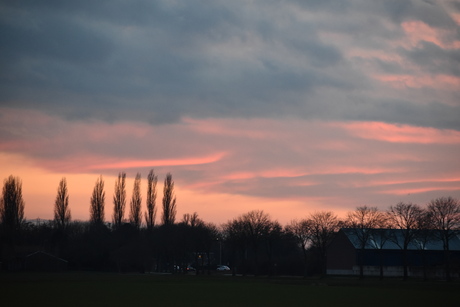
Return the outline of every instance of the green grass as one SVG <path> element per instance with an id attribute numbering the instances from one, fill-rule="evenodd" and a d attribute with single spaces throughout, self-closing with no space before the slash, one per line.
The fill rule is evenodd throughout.
<path id="1" fill-rule="evenodd" d="M 369 306 L 460 306 L 460 283 L 405 281 L 387 279 L 383 281 L 373 279 L 361 280 L 350 278 L 301 279 L 297 278 L 267 278 L 216 276 L 141 275 L 102 273 L 78 273 L 74 272 L 58 273 L 4 273 L 0 274 L 0 301 L 2 306 L 207 306 Z"/>

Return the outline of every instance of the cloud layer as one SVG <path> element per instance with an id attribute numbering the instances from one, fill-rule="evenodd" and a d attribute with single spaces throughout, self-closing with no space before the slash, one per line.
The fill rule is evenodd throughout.
<path id="1" fill-rule="evenodd" d="M 120 171 L 147 173 L 153 167 L 161 174 L 171 171 L 189 202 L 198 205 L 201 197 L 204 209 L 218 212 L 210 203 L 230 204 L 232 197 L 242 204 L 237 213 L 253 205 L 261 209 L 270 208 L 280 214 L 284 205 L 292 210 L 334 208 L 351 209 L 358 205 L 373 204 L 383 208 L 401 200 L 425 202 L 434 197 L 449 195 L 460 197 L 460 166 L 457 157 L 460 147 L 460 6 L 455 1 L 397 1 L 371 2 L 362 0 L 330 1 L 309 0 L 203 1 L 54 1 L 0 1 L 0 157 L 14 165 L 0 171 L 4 179 L 22 158 L 43 172 L 68 176 L 104 175 L 113 177 Z"/>
<path id="2" fill-rule="evenodd" d="M 139 120 L 155 124 L 179 121 L 183 117 L 267 117 L 292 116 L 333 120 L 369 120 L 458 129 L 460 70 L 459 10 L 452 2 L 391 1 L 370 4 L 366 1 L 174 1 L 138 1 L 133 2 L 94 1 L 39 1 L 3 2 L 1 17 L 1 100 L 2 105 L 38 108 L 67 118 L 115 120 Z"/>

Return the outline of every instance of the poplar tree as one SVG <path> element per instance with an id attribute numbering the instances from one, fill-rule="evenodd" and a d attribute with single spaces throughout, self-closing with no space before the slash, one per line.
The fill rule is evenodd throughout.
<path id="1" fill-rule="evenodd" d="M 156 205 L 156 198 L 157 196 L 156 187 L 158 179 L 153 170 L 150 170 L 150 171 L 147 178 L 148 178 L 147 197 L 146 203 L 147 207 L 147 211 L 145 214 L 145 218 L 146 224 L 148 229 L 152 229 L 155 225 L 156 214 L 157 210 Z"/>
<path id="2" fill-rule="evenodd" d="M 140 193 L 140 189 L 141 177 L 140 173 L 137 173 L 135 178 L 132 196 L 130 204 L 130 223 L 138 229 L 141 227 L 142 220 L 141 215 L 141 206 L 142 198 Z"/>
<path id="3" fill-rule="evenodd" d="M 115 183 L 115 187 L 113 199 L 114 208 L 113 213 L 113 225 L 116 229 L 121 226 L 123 222 L 124 213 L 126 205 L 126 183 L 125 185 L 126 173 L 121 171 L 118 175 L 118 179 Z"/>
<path id="4" fill-rule="evenodd" d="M 24 221 L 24 212 L 25 204 L 22 195 L 22 182 L 19 177 L 15 177 L 11 174 L 4 182 L 2 193 L 2 197 L 0 203 L 0 221 L 3 227 L 8 231 L 19 231 Z"/>
<path id="5" fill-rule="evenodd" d="M 175 223 L 176 211 L 176 198 L 174 194 L 174 182 L 172 179 L 172 175 L 168 172 L 164 181 L 162 206 L 163 204 L 163 212 L 162 221 L 164 225 L 171 225 Z"/>
<path id="6" fill-rule="evenodd" d="M 67 178 L 63 177 L 60 182 L 57 191 L 57 195 L 55 200 L 54 211 L 54 222 L 57 228 L 61 229 L 65 229 L 69 225 L 71 218 L 71 213 L 69 207 L 69 198 L 67 184 L 66 179 Z"/>
<path id="7" fill-rule="evenodd" d="M 94 187 L 90 202 L 90 223 L 93 225 L 102 225 L 104 222 L 105 193 L 104 188 L 104 183 L 103 179 L 101 175 L 97 180 Z"/>

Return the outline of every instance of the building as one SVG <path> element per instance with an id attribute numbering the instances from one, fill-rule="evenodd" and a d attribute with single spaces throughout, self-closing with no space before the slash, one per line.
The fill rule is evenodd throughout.
<path id="1" fill-rule="evenodd" d="M 460 240 L 458 236 L 454 236 L 449 242 L 450 247 L 448 255 L 444 250 L 443 243 L 436 234 L 436 230 L 427 230 L 419 231 L 410 242 L 405 253 L 403 248 L 404 232 L 400 229 L 367 229 L 345 228 L 340 230 L 327 249 L 327 274 L 334 275 L 360 275 L 361 265 L 365 276 L 379 276 L 382 272 L 384 276 L 403 276 L 405 258 L 407 264 L 408 276 L 419 277 L 443 278 L 445 274 L 446 257 L 450 257 L 451 277 L 458 277 L 460 265 Z"/>
<path id="2" fill-rule="evenodd" d="M 67 270 L 68 262 L 65 260 L 42 251 L 38 251 L 27 255 L 23 258 L 23 262 L 24 270 L 29 271 L 62 271 Z"/>

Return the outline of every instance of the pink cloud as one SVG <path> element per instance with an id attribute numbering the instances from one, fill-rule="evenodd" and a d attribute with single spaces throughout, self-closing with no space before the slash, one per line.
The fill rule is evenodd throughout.
<path id="1" fill-rule="evenodd" d="M 447 40 L 442 38 L 449 32 L 447 30 L 437 29 L 431 27 L 425 23 L 421 21 L 410 21 L 404 22 L 401 25 L 405 33 L 407 38 L 406 42 L 409 42 L 411 47 L 415 47 L 421 41 L 425 41 L 433 43 L 444 49 L 456 48 L 460 48 L 460 40 Z M 451 16 L 454 18 L 456 16 Z"/>
<path id="2" fill-rule="evenodd" d="M 89 166 L 88 169 L 100 170 L 105 169 L 122 169 L 141 168 L 148 167 L 171 166 L 175 166 L 196 165 L 207 164 L 219 161 L 225 156 L 225 153 L 218 153 L 207 156 L 201 157 L 187 157 L 180 159 L 151 160 L 140 160 L 122 161 L 118 162 L 97 164 Z"/>
<path id="3" fill-rule="evenodd" d="M 269 210 L 274 217 L 283 216 L 284 221 L 310 211 L 325 209 L 344 212 L 359 205 L 370 204 L 385 207 L 398 201 L 408 191 L 415 195 L 429 195 L 448 191 L 455 197 L 460 191 L 453 189 L 460 177 L 457 153 L 460 146 L 460 132 L 456 131 L 374 122 L 332 122 L 272 119 L 186 119 L 176 124 L 157 126 L 127 122 L 115 123 L 67 121 L 40 113 L 21 110 L 12 112 L 13 117 L 1 117 L 0 124 L 3 138 L 0 142 L 0 163 L 9 167 L 0 169 L 0 175 L 4 178 L 12 174 L 23 178 L 29 208 L 40 208 L 49 213 L 59 179 L 65 175 L 72 185 L 71 196 L 79 216 L 87 215 L 89 197 L 97 175 L 101 172 L 106 180 L 107 195 L 111 195 L 116 174 L 125 170 L 132 178 L 137 171 L 145 175 L 145 168 L 155 168 L 160 180 L 166 172 L 172 172 L 176 183 L 180 213 L 197 211 L 204 218 L 214 217 L 219 221 L 252 209 Z M 21 120 L 21 111 L 28 121 Z M 46 202 L 46 206 L 39 204 L 38 200 Z M 33 175 L 29 174 L 32 167 Z"/>
<path id="4" fill-rule="evenodd" d="M 433 144 L 460 144 L 460 132 L 455 130 L 429 128 L 427 127 L 418 127 L 406 125 L 398 125 L 379 122 L 353 122 L 351 123 L 343 124 L 343 128 L 350 132 L 353 135 L 363 138 L 395 143 L 410 143 Z"/>

